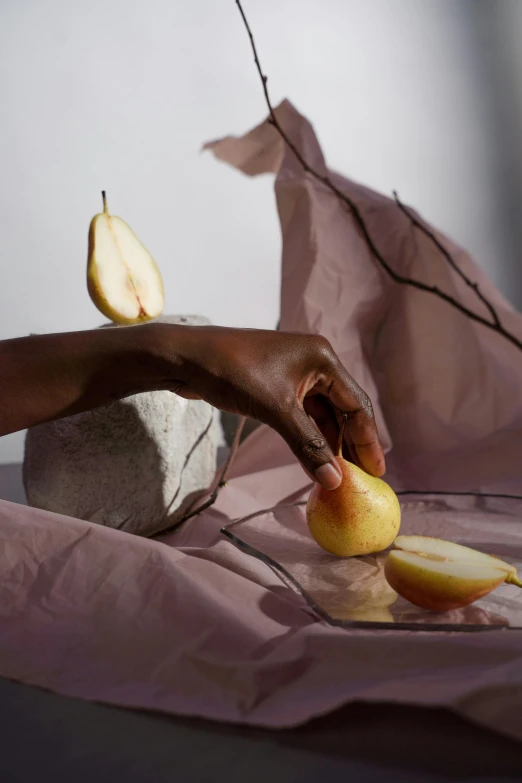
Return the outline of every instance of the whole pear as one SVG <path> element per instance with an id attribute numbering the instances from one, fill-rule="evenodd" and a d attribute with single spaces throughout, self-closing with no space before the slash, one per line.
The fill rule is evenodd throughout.
<path id="1" fill-rule="evenodd" d="M 342 482 L 336 490 L 326 490 L 316 484 L 309 497 L 306 509 L 307 522 L 312 536 L 321 547 L 332 554 L 340 556 L 356 556 L 379 552 L 387 548 L 394 540 L 400 527 L 401 513 L 398 498 L 390 486 L 381 479 L 370 475 L 338 455 L 336 458 L 342 474 Z"/>

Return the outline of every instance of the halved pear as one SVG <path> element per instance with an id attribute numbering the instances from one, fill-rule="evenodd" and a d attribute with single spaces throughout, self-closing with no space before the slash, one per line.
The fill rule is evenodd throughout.
<path id="1" fill-rule="evenodd" d="M 515 567 L 495 557 L 462 545 L 440 539 L 423 536 L 398 536 L 394 542 L 395 549 L 390 552 L 385 562 L 384 573 L 389 584 L 400 595 L 416 605 L 429 610 L 442 612 L 463 607 L 479 599 L 505 582 L 522 587 Z"/>
<path id="2" fill-rule="evenodd" d="M 128 325 L 148 321 L 161 315 L 164 307 L 164 291 L 162 278 L 155 261 L 125 221 L 109 213 L 105 193 L 102 191 L 104 211 L 94 216 L 91 222 L 89 232 L 87 277 L 88 291 L 95 306 L 108 318 L 117 324 Z"/>

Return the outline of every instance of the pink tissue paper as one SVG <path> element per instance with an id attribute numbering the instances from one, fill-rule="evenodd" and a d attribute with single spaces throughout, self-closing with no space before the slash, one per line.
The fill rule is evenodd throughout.
<path id="1" fill-rule="evenodd" d="M 64 694 L 118 705 L 279 728 L 297 725 L 354 700 L 446 706 L 495 730 L 522 739 L 522 631 L 501 629 L 477 633 L 348 629 L 322 622 L 299 592 L 283 581 L 268 565 L 237 548 L 219 531 L 232 520 L 306 495 L 308 479 L 279 435 L 262 425 L 241 445 L 228 483 L 212 508 L 172 533 L 149 540 L 90 523 L 2 501 L 0 505 L 0 675 Z M 206 145 L 215 156 L 251 176 L 273 172 L 283 243 L 280 329 L 325 334 L 352 375 L 371 397 L 387 452 L 388 480 L 398 490 L 476 491 L 522 495 L 522 353 L 500 335 L 471 320 L 439 298 L 393 281 L 372 257 L 351 213 L 325 187 L 308 175 L 266 120 L 241 138 L 229 137 Z M 286 101 L 276 109 L 278 120 L 312 167 L 326 174 L 356 203 L 378 248 L 397 272 L 437 286 L 486 317 L 488 310 L 443 258 L 430 239 L 415 228 L 393 200 L 328 170 L 311 124 Z M 450 520 L 435 529 L 469 543 L 498 540 L 522 552 L 522 533 L 511 519 L 508 533 L 495 509 L 482 509 L 467 527 Z M 504 326 L 522 340 L 522 316 L 511 307 L 462 249 L 430 227 L 469 277 L 493 303 Z M 275 525 L 270 545 L 277 552 L 278 536 L 287 534 Z M 421 503 L 415 510 L 419 522 L 429 525 Z M 308 584 L 315 573 L 308 567 Z"/>

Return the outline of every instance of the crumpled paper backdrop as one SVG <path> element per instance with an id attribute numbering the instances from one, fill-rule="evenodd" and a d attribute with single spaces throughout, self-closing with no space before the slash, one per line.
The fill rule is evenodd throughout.
<path id="1" fill-rule="evenodd" d="M 354 699 L 446 706 L 494 729 L 522 739 L 522 632 L 507 630 L 460 634 L 339 629 L 318 621 L 301 594 L 287 587 L 266 564 L 242 552 L 220 534 L 220 527 L 241 516 L 299 496 L 309 481 L 285 444 L 273 431 L 261 426 L 240 448 L 229 483 L 213 508 L 175 532 L 152 541 L 81 521 L 5 502 L 0 502 L 0 675 L 78 697 L 121 705 L 276 727 L 296 725 Z M 249 174 L 276 172 L 276 194 L 283 235 L 281 329 L 321 332 L 329 338 L 349 370 L 372 397 L 381 433 L 388 446 L 389 477 L 396 488 L 494 491 L 522 494 L 522 354 L 498 335 L 470 321 L 436 298 L 393 283 L 372 259 L 349 213 L 320 185 L 307 177 L 266 121 L 244 137 L 212 143 L 213 154 Z M 391 200 L 332 173 L 335 182 L 357 202 L 379 247 L 397 270 L 434 283 L 483 313 L 484 308 Z M 463 251 L 441 237 L 456 259 L 494 303 L 505 326 L 522 338 L 522 316 L 511 308 Z M 312 164 L 324 170 L 325 162 L 310 124 L 286 101 L 277 110 L 282 124 Z"/>
<path id="2" fill-rule="evenodd" d="M 371 397 L 383 442 L 390 450 L 387 479 L 396 489 L 469 490 L 515 493 L 522 480 L 522 355 L 519 349 L 485 327 L 470 320 L 440 298 L 394 282 L 375 261 L 352 217 L 334 194 L 308 176 L 272 126 L 265 122 L 241 138 L 228 138 L 206 145 L 216 156 L 252 176 L 272 171 L 277 174 L 275 189 L 283 239 L 281 330 L 321 333 L 329 339 L 346 367 Z M 277 110 L 278 119 L 311 166 L 320 174 L 325 174 L 356 203 L 380 252 L 398 273 L 437 286 L 480 315 L 491 318 L 485 306 L 452 269 L 428 237 L 415 228 L 393 200 L 328 170 L 311 124 L 285 100 Z M 522 335 L 522 317 L 498 292 L 466 252 L 436 230 L 430 227 L 468 277 L 477 284 L 495 307 L 504 326 L 520 339 Z M 255 441 L 258 458 L 263 461 L 262 450 Z"/>

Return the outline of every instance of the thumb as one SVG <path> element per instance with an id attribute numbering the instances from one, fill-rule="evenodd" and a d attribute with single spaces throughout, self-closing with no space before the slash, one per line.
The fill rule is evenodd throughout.
<path id="1" fill-rule="evenodd" d="M 273 426 L 285 440 L 310 478 L 328 490 L 336 489 L 341 483 L 342 475 L 334 455 L 327 442 L 303 408 L 298 405 L 290 412 L 281 413 Z"/>

